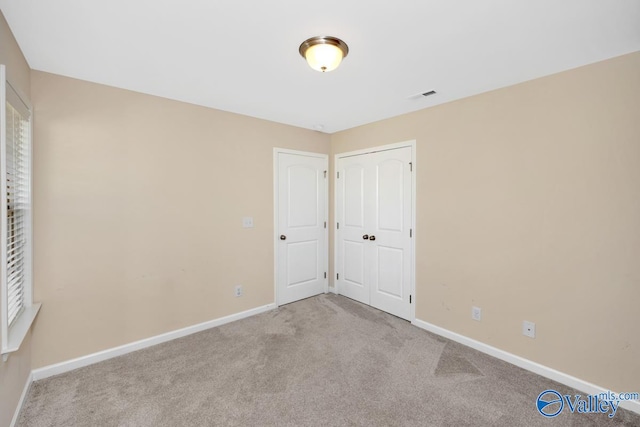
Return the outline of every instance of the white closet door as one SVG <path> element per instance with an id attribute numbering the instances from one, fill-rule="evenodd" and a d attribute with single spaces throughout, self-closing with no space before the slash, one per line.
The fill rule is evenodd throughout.
<path id="1" fill-rule="evenodd" d="M 342 158 L 338 160 L 337 201 L 337 254 L 338 290 L 341 294 L 406 319 L 410 318 L 411 271 L 413 259 L 410 234 L 412 217 L 412 188 L 411 169 L 412 147 L 398 148 Z"/>
<path id="2" fill-rule="evenodd" d="M 326 259 L 327 253 L 325 220 L 327 195 L 325 173 L 328 161 L 326 157 L 311 156 L 285 153 L 278 153 L 278 227 L 276 239 L 278 248 L 277 285 L 277 303 L 281 305 L 316 295 L 325 292 L 326 276 Z"/>
<path id="3" fill-rule="evenodd" d="M 410 292 L 411 258 L 410 230 L 411 226 L 411 146 L 399 149 L 370 154 L 371 171 L 373 183 L 373 208 L 369 211 L 370 255 L 368 269 L 370 273 L 369 279 L 371 300 L 370 305 L 405 319 L 409 319 L 410 315 L 409 296 Z"/>
<path id="4" fill-rule="evenodd" d="M 339 177 L 336 188 L 337 196 L 337 220 L 339 229 L 337 230 L 338 260 L 337 270 L 339 277 L 339 293 L 366 304 L 370 304 L 370 294 L 368 286 L 368 272 L 365 268 L 369 240 L 362 239 L 367 233 L 367 225 L 365 221 L 365 212 L 370 210 L 371 204 L 370 195 L 372 191 L 365 191 L 365 186 L 370 183 L 367 158 L 363 156 L 345 157 L 339 161 L 338 170 Z"/>

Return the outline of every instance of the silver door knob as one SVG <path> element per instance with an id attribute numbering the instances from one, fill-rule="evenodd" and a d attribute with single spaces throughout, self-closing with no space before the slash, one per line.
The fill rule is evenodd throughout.
<path id="1" fill-rule="evenodd" d="M 280 235 L 280 240 L 286 240 L 286 235 Z"/>
<path id="2" fill-rule="evenodd" d="M 365 240 L 368 240 L 369 238 L 370 237 L 366 234 L 361 237 Z"/>
<path id="3" fill-rule="evenodd" d="M 376 239 L 377 238 L 373 235 L 369 237 L 370 242 L 371 241 L 375 241 Z"/>

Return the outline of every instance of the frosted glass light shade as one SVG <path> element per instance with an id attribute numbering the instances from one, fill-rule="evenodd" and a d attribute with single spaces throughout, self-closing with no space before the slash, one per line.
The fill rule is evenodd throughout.
<path id="1" fill-rule="evenodd" d="M 324 72 L 331 71 L 338 67 L 343 58 L 342 52 L 338 47 L 327 44 L 318 44 L 307 49 L 305 57 L 310 67 L 318 71 Z"/>
<path id="2" fill-rule="evenodd" d="M 307 61 L 310 67 L 318 71 L 323 72 L 331 71 L 337 68 L 340 64 L 343 58 L 347 56 L 349 50 L 347 45 L 341 40 L 334 37 L 324 36 L 319 36 L 308 39 L 300 45 L 299 52 Z"/>

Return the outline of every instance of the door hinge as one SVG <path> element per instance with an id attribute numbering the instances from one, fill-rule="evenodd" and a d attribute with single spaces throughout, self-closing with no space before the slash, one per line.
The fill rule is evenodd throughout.
<path id="1" fill-rule="evenodd" d="M 325 180 L 327 176 L 327 171 L 325 170 L 323 173 L 324 175 Z"/>
<path id="2" fill-rule="evenodd" d="M 339 273 L 336 274 L 337 280 L 339 280 Z"/>
<path id="3" fill-rule="evenodd" d="M 327 228 L 327 224 L 325 220 L 324 225 L 325 230 Z"/>
<path id="4" fill-rule="evenodd" d="M 409 162 L 410 167 L 410 171 L 412 171 L 412 162 Z"/>
<path id="5" fill-rule="evenodd" d="M 337 229 L 339 229 L 339 221 L 337 224 Z"/>
<path id="6" fill-rule="evenodd" d="M 410 229 L 410 239 L 412 236 L 412 229 Z"/>
<path id="7" fill-rule="evenodd" d="M 339 174 L 339 170 L 337 173 L 337 179 L 339 179 L 340 175 Z"/>
<path id="8" fill-rule="evenodd" d="M 327 276 L 327 274 L 325 271 L 324 273 L 324 277 L 326 280 Z"/>
<path id="9" fill-rule="evenodd" d="M 412 302 L 412 296 L 411 294 L 409 299 L 410 305 Z"/>

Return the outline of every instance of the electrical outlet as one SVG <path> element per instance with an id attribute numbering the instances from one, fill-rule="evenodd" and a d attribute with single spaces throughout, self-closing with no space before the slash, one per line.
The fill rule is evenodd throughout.
<path id="1" fill-rule="evenodd" d="M 531 338 L 535 338 L 535 322 L 523 321 L 522 328 L 522 334 Z"/>
<path id="2" fill-rule="evenodd" d="M 235 289 L 235 297 L 239 297 L 243 296 L 243 289 L 242 285 L 236 285 L 234 289 Z"/>
<path id="3" fill-rule="evenodd" d="M 481 321 L 481 308 L 474 306 L 473 305 L 471 315 L 472 319 L 477 321 Z"/>

